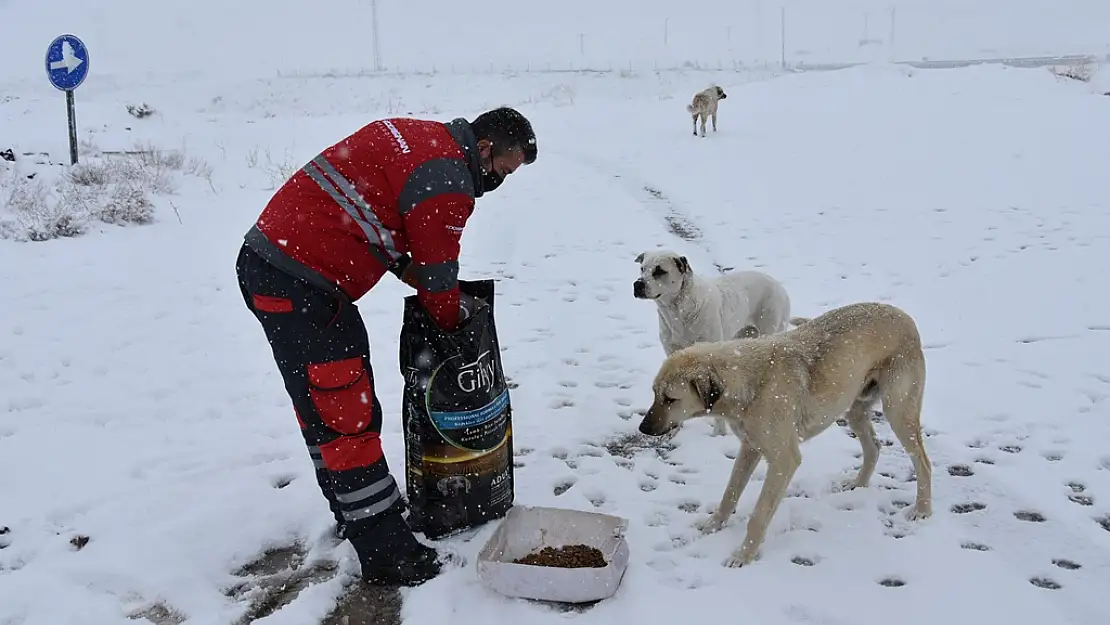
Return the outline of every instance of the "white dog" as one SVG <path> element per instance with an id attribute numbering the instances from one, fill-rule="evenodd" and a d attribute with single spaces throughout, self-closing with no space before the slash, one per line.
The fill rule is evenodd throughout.
<path id="1" fill-rule="evenodd" d="M 816 437 L 843 415 L 861 445 L 862 462 L 855 479 L 845 484 L 849 488 L 867 487 L 877 465 L 880 450 L 868 410 L 880 400 L 889 425 L 910 458 L 916 474 L 916 503 L 903 514 L 912 521 L 927 518 L 932 514 L 932 474 L 920 422 L 927 370 L 918 329 L 911 316 L 894 306 L 878 303 L 857 303 L 832 310 L 788 332 L 754 339 L 695 345 L 668 356 L 653 381 L 654 400 L 638 429 L 647 436 L 662 436 L 686 420 L 711 414 L 725 419 L 742 443 L 718 509 L 698 527 L 705 533 L 718 532 L 729 519 L 761 458 L 767 462 L 766 477 L 748 523 L 744 541 L 724 563 L 732 568 L 755 561 L 770 524 L 802 459 L 800 443 Z"/>
<path id="2" fill-rule="evenodd" d="M 691 104 L 687 105 L 686 110 L 692 114 L 694 128 L 693 135 L 698 136 L 698 121 L 700 116 L 700 123 L 701 138 L 706 136 L 706 121 L 711 118 L 713 131 L 717 132 L 717 114 L 719 101 L 727 98 L 727 94 L 719 86 L 713 85 L 694 95 Z"/>
<path id="3" fill-rule="evenodd" d="M 768 275 L 755 271 L 734 271 L 712 278 L 703 278 L 695 274 L 686 257 L 666 250 L 642 253 L 634 259 L 640 264 L 641 275 L 633 284 L 634 298 L 656 301 L 659 322 L 659 337 L 666 355 L 699 342 L 714 342 L 779 333 L 788 329 L 788 322 L 798 326 L 805 321 L 801 318 L 790 319 L 790 300 L 783 285 Z M 717 419 L 714 424 L 713 435 L 724 435 L 727 431 L 724 421 Z"/>

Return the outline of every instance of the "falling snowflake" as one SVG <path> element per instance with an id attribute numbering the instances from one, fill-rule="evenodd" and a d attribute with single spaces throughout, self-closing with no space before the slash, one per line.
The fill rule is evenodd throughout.
<path id="1" fill-rule="evenodd" d="M 416 356 L 415 361 L 416 366 L 423 369 L 429 368 L 433 365 L 434 355 L 432 350 L 424 349 L 419 352 Z"/>

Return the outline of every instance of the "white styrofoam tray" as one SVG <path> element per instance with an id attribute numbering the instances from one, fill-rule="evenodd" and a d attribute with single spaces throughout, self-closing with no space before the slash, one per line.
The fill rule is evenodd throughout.
<path id="1" fill-rule="evenodd" d="M 628 523 L 626 519 L 610 515 L 562 508 L 513 506 L 479 553 L 476 562 L 479 579 L 489 588 L 510 597 L 573 603 L 596 601 L 613 596 L 620 584 L 629 561 L 629 548 L 624 536 Z M 548 546 L 556 548 L 574 544 L 582 544 L 597 548 L 604 554 L 608 566 L 597 568 L 563 568 L 515 564 L 514 560 Z"/>

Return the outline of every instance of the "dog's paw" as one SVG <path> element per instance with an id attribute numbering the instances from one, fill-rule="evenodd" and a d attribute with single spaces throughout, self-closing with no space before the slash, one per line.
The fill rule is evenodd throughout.
<path id="1" fill-rule="evenodd" d="M 904 514 L 906 519 L 912 521 L 924 520 L 930 517 L 932 513 L 931 504 L 924 505 L 916 504 L 906 508 Z"/>
<path id="2" fill-rule="evenodd" d="M 707 518 L 697 522 L 694 525 L 699 532 L 706 535 L 715 533 L 723 527 L 724 521 L 715 514 Z"/>
<path id="3" fill-rule="evenodd" d="M 721 563 L 728 568 L 739 568 L 753 563 L 756 559 L 756 555 L 754 552 L 748 553 L 742 548 L 736 550 L 727 558 Z"/>
<path id="4" fill-rule="evenodd" d="M 866 484 L 860 484 L 857 479 L 853 478 L 841 480 L 832 483 L 830 489 L 832 493 L 837 493 L 850 491 L 862 487 L 866 486 Z"/>
<path id="5" fill-rule="evenodd" d="M 722 562 L 724 567 L 731 568 L 739 568 L 743 567 L 746 563 L 742 559 L 735 555 L 731 555 Z"/>

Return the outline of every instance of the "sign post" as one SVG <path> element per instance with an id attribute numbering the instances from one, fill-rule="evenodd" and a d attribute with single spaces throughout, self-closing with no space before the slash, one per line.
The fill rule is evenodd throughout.
<path id="1" fill-rule="evenodd" d="M 48 79 L 55 88 L 64 91 L 66 96 L 71 165 L 78 163 L 77 129 L 75 115 L 74 90 L 81 85 L 87 76 L 89 68 L 89 53 L 82 41 L 74 35 L 66 34 L 55 38 L 48 47 L 45 59 L 45 67 Z"/>

